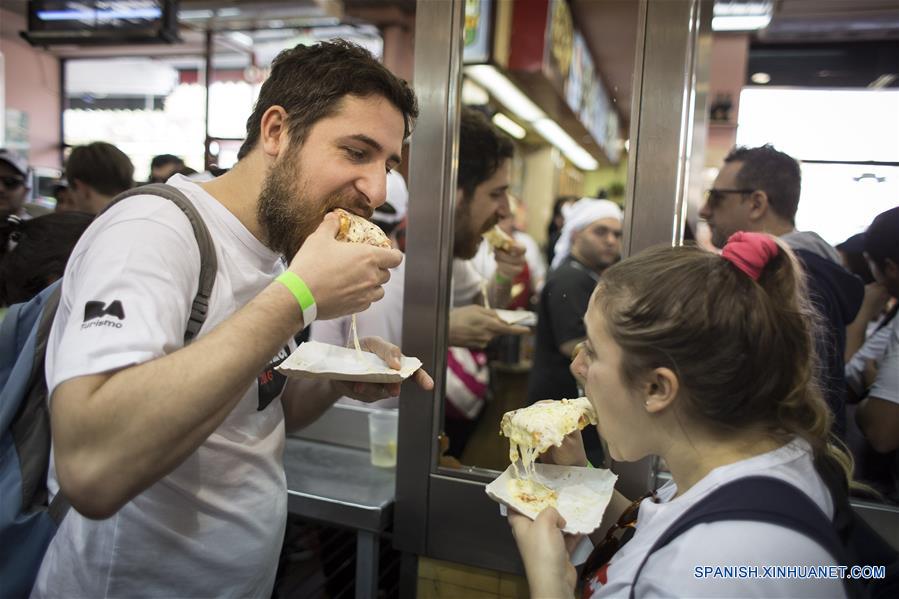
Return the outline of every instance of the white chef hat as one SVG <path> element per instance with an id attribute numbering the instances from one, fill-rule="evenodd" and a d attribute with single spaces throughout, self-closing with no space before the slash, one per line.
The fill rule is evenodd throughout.
<path id="1" fill-rule="evenodd" d="M 571 243 L 573 235 L 598 220 L 608 218 L 613 218 L 623 222 L 623 213 L 617 204 L 611 201 L 585 197 L 562 208 L 562 213 L 565 220 L 561 233 L 555 246 L 554 255 L 551 268 L 555 268 L 559 265 L 571 254 Z"/>

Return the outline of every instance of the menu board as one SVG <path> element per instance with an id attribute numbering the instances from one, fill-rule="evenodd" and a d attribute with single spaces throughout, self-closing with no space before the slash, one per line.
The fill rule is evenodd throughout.
<path id="1" fill-rule="evenodd" d="M 616 162 L 619 154 L 617 145 L 618 133 L 618 122 L 617 115 L 610 102 L 609 96 L 597 74 L 597 69 L 581 32 L 575 31 L 572 38 L 571 60 L 565 85 L 564 93 L 567 104 L 594 139 L 605 151 L 611 161 Z"/>
<path id="2" fill-rule="evenodd" d="M 28 30 L 25 35 L 27 40 L 42 44 L 65 43 L 77 43 L 83 45 L 110 43 L 176 41 L 178 36 L 177 25 L 178 0 L 30 0 L 28 4 Z"/>
<path id="3" fill-rule="evenodd" d="M 464 29 L 463 64 L 475 64 L 488 62 L 491 56 L 490 47 L 490 36 L 492 25 L 491 19 L 492 15 L 492 0 L 465 0 Z"/>

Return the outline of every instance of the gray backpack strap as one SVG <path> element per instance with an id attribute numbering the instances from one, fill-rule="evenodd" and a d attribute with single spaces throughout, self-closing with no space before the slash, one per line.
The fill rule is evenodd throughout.
<path id="1" fill-rule="evenodd" d="M 154 183 L 131 189 L 116 196 L 103 211 L 109 210 L 112 206 L 127 198 L 138 195 L 153 195 L 172 201 L 184 212 L 191 224 L 199 247 L 201 262 L 198 290 L 192 304 L 190 316 L 184 336 L 185 345 L 197 336 L 206 318 L 210 299 L 217 271 L 217 259 L 212 238 L 201 216 L 190 200 L 177 188 L 168 184 Z"/>

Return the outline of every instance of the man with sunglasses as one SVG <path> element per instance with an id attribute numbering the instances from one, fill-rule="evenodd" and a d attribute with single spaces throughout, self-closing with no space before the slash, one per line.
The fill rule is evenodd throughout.
<path id="1" fill-rule="evenodd" d="M 32 218 L 25 208 L 25 202 L 28 192 L 28 166 L 25 160 L 5 149 L 0 149 L 0 216 L 4 217 L 12 215 L 25 219 Z"/>
<path id="2" fill-rule="evenodd" d="M 864 294 L 863 282 L 843 268 L 838 252 L 816 233 L 796 231 L 795 220 L 801 189 L 801 169 L 797 160 L 768 144 L 757 148 L 736 147 L 727 156 L 699 213 L 711 229 L 713 245 L 721 249 L 732 234 L 738 231 L 761 232 L 778 237 L 792 249 L 806 270 L 810 299 L 822 318 L 816 341 L 821 367 L 820 377 L 826 399 L 834 415 L 834 432 L 841 437 L 845 435 L 846 419 L 845 409 L 846 389 L 843 358 L 846 341 L 846 328 L 857 316 Z"/>

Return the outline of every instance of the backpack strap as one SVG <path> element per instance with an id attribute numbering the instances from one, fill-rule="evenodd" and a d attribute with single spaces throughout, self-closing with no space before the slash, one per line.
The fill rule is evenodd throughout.
<path id="1" fill-rule="evenodd" d="M 184 335 L 185 345 L 194 339 L 202 327 L 207 315 L 209 303 L 217 272 L 217 259 L 212 238 L 203 219 L 191 201 L 176 187 L 166 184 L 149 184 L 125 191 L 114 198 L 100 213 L 104 213 L 114 205 L 130 197 L 141 195 L 151 195 L 161 197 L 170 201 L 180 208 L 190 222 L 199 248 L 201 264 L 198 289 L 192 303 L 190 315 Z M 59 302 L 62 287 L 58 285 L 48 298 L 42 312 L 35 350 L 34 371 L 43 374 L 45 352 L 50 331 Z M 70 503 L 61 491 L 55 495 L 48 508 L 48 513 L 58 527 L 70 508 Z M 49 414 L 44 419 L 47 430 L 46 438 L 49 438 Z M 46 408 L 46 386 L 40 403 Z M 43 456 L 45 464 L 49 457 L 49 447 Z M 46 468 L 44 468 L 44 480 L 46 480 Z"/>
<path id="2" fill-rule="evenodd" d="M 201 262 L 198 291 L 192 302 L 191 311 L 184 336 L 185 345 L 196 337 L 205 321 L 217 270 L 217 259 L 212 238 L 201 216 L 191 201 L 177 188 L 168 184 L 154 183 L 127 190 L 114 198 L 100 214 L 104 213 L 116 204 L 127 198 L 140 195 L 153 195 L 169 200 L 179 207 L 189 220 L 198 244 Z"/>
<path id="3" fill-rule="evenodd" d="M 838 564 L 850 564 L 842 543 L 829 518 L 808 496 L 796 487 L 782 480 L 765 476 L 752 476 L 737 479 L 720 487 L 691 507 L 659 537 L 644 557 L 634 577 L 630 590 L 630 598 L 634 599 L 637 581 L 647 562 L 654 553 L 666 546 L 679 536 L 698 524 L 737 520 L 769 523 L 788 528 L 806 536 L 817 543 L 835 558 Z M 845 579 L 844 584 L 850 590 Z"/>

